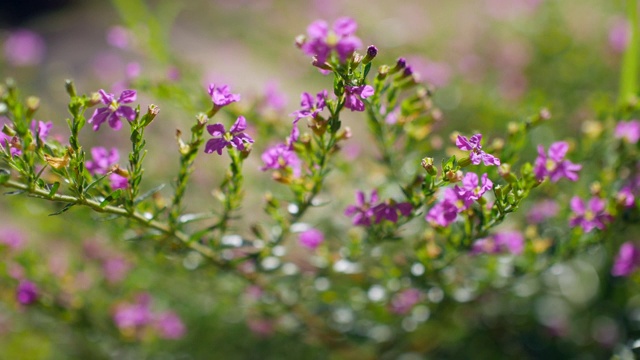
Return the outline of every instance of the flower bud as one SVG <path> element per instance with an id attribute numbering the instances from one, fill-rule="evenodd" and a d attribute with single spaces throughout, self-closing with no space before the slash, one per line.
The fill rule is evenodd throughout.
<path id="1" fill-rule="evenodd" d="M 93 93 L 92 93 L 90 98 L 89 99 L 88 106 L 94 106 L 101 103 L 101 97 L 99 93 L 97 92 Z"/>
<path id="2" fill-rule="evenodd" d="M 338 141 L 342 140 L 346 140 L 352 137 L 352 132 L 349 126 L 339 130 L 337 134 L 336 133 L 336 138 Z"/>
<path id="3" fill-rule="evenodd" d="M 144 122 L 143 126 L 148 126 L 154 119 L 158 114 L 160 110 L 158 106 L 154 104 L 150 104 L 147 111 L 146 118 L 145 122 Z"/>
<path id="4" fill-rule="evenodd" d="M 513 183 L 518 181 L 517 177 L 511 172 L 511 166 L 507 163 L 502 163 L 498 168 L 498 172 L 503 179 L 510 183 Z"/>
<path id="5" fill-rule="evenodd" d="M 6 124 L 4 124 L 2 129 L 2 133 L 6 134 L 4 135 L 12 136 L 12 137 L 16 135 L 16 134 L 15 130 Z"/>
<path id="6" fill-rule="evenodd" d="M 464 157 L 466 158 L 463 158 L 458 161 L 458 165 L 463 168 L 470 165 L 471 163 L 471 159 L 468 157 Z"/>
<path id="7" fill-rule="evenodd" d="M 306 43 L 307 39 L 305 35 L 301 34 L 295 37 L 295 43 L 296 47 L 300 48 Z"/>
<path id="8" fill-rule="evenodd" d="M 366 64 L 365 65 L 372 61 L 377 55 L 378 53 L 378 49 L 374 45 L 370 45 L 367 49 L 367 53 L 363 60 L 362 59 L 362 64 Z"/>
<path id="9" fill-rule="evenodd" d="M 29 96 L 26 100 L 27 112 L 28 116 L 29 116 L 35 113 L 38 109 L 40 105 L 40 98 L 33 96 Z"/>
<path id="10" fill-rule="evenodd" d="M 394 74 L 405 69 L 406 65 L 406 60 L 403 58 L 399 58 L 396 63 L 396 64 L 389 72 L 390 74 Z"/>
<path id="11" fill-rule="evenodd" d="M 77 96 L 77 92 L 76 91 L 75 86 L 72 80 L 68 79 L 65 82 L 65 89 L 69 96 L 73 97 Z"/>
<path id="12" fill-rule="evenodd" d="M 384 80 L 387 76 L 388 75 L 390 70 L 389 66 L 385 65 L 383 65 L 378 68 L 378 72 L 377 79 L 380 80 Z"/>
<path id="13" fill-rule="evenodd" d="M 436 176 L 438 171 L 437 170 L 434 165 L 434 159 L 430 157 L 426 157 L 422 159 L 421 163 L 422 167 L 426 170 L 428 174 L 432 176 Z"/>
<path id="14" fill-rule="evenodd" d="M 449 182 L 454 183 L 461 181 L 463 179 L 463 175 L 462 171 L 456 171 L 450 170 L 445 173 L 446 177 Z"/>
<path id="15" fill-rule="evenodd" d="M 318 68 L 323 70 L 332 71 L 333 69 L 328 63 L 324 62 L 319 62 L 315 56 L 312 62 L 312 65 Z"/>

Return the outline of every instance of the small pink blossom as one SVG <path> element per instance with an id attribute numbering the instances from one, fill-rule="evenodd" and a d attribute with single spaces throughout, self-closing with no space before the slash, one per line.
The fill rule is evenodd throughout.
<path id="1" fill-rule="evenodd" d="M 324 234 L 320 231 L 316 229 L 312 228 L 303 232 L 299 236 L 299 241 L 301 245 L 308 248 L 313 250 L 317 248 L 324 240 Z"/>

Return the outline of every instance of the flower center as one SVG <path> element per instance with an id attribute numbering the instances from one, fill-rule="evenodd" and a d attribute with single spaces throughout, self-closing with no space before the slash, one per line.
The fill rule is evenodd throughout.
<path id="1" fill-rule="evenodd" d="M 232 142 L 231 141 L 234 137 L 230 132 L 226 132 L 223 136 L 224 140 L 228 142 Z"/>
<path id="2" fill-rule="evenodd" d="M 589 210 L 586 210 L 584 214 L 584 219 L 587 221 L 591 221 L 595 219 L 596 215 L 593 211 Z"/>
<path id="3" fill-rule="evenodd" d="M 331 47 L 335 47 L 337 44 L 339 40 L 339 38 L 337 34 L 333 31 L 329 31 L 325 40 L 326 44 Z"/>
<path id="4" fill-rule="evenodd" d="M 548 172 L 553 172 L 557 167 L 557 163 L 554 161 L 550 159 L 549 158 L 546 162 L 545 167 Z"/>
<path id="5" fill-rule="evenodd" d="M 115 100 L 114 100 L 110 103 L 109 108 L 109 110 L 112 112 L 114 112 L 118 110 L 119 106 L 118 102 Z"/>

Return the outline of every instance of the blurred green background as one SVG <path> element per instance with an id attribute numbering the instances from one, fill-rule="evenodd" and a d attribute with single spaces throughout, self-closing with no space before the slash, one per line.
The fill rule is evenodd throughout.
<path id="1" fill-rule="evenodd" d="M 403 55 L 435 90 L 434 102 L 444 114 L 429 140 L 433 151 L 445 154 L 451 131 L 480 131 L 487 136 L 504 136 L 508 122 L 520 120 L 547 106 L 553 115 L 552 125 L 533 131 L 527 153 L 534 157 L 534 145 L 581 134 L 584 120 L 599 118 L 598 110 L 615 101 L 621 56 L 619 27 L 625 11 L 623 1 L 555 0 L 418 0 L 395 2 L 376 0 L 335 1 L 329 0 L 149 1 L 146 9 L 137 1 L 4 1 L 0 7 L 0 44 L 18 29 L 30 29 L 44 39 L 44 55 L 36 65 L 18 66 L 5 57 L 0 60 L 0 78 L 13 77 L 25 94 L 41 97 L 40 118 L 54 122 L 54 132 L 65 138 L 66 100 L 64 80 L 71 77 L 81 93 L 114 89 L 127 79 L 127 64 L 140 63 L 140 77 L 132 81 L 140 87 L 140 104 L 158 103 L 162 111 L 149 130 L 146 188 L 169 182 L 179 165 L 174 137 L 176 128 L 189 129 L 197 112 L 206 110 L 205 85 L 211 82 L 228 84 L 243 96 L 240 113 L 274 84 L 286 98 L 286 106 L 271 115 L 275 135 L 286 134 L 301 91 L 315 93 L 332 85 L 294 45 L 294 36 L 304 33 L 308 23 L 319 18 L 331 21 L 342 16 L 352 16 L 359 24 L 358 34 L 365 45 L 375 44 L 380 50 L 376 64 L 390 64 Z M 0 228 L 17 228 L 24 234 L 28 250 L 18 262 L 30 265 L 33 277 L 40 278 L 45 292 L 64 295 L 67 307 L 59 307 L 52 294 L 48 307 L 27 312 L 13 302 L 13 282 L 0 278 L 0 358 L 23 359 L 111 358 L 118 359 L 174 359 L 235 358 L 243 359 L 386 358 L 419 359 L 424 352 L 434 351 L 434 358 L 564 358 L 601 359 L 612 352 L 599 332 L 618 332 L 619 304 L 594 300 L 596 290 L 616 292 L 615 284 L 598 283 L 596 271 L 605 267 L 604 255 L 597 251 L 566 265 L 574 278 L 595 276 L 595 290 L 587 285 L 562 298 L 561 283 L 523 276 L 521 289 L 528 296 L 488 292 L 478 308 L 448 300 L 441 304 L 430 297 L 432 316 L 417 333 L 374 308 L 369 315 L 395 327 L 359 325 L 367 329 L 361 337 L 349 335 L 355 347 L 332 349 L 310 341 L 293 318 L 280 315 L 268 299 L 257 304 L 239 279 L 203 265 L 198 256 L 131 239 L 137 234 L 122 221 L 110 221 L 78 208 L 55 218 L 45 216 L 59 208 L 24 197 L 3 197 L 0 201 Z M 180 315 L 187 327 L 187 335 L 180 340 L 132 339 L 120 333 L 111 320 L 114 304 L 144 292 L 151 293 L 158 308 L 171 309 Z M 339 200 L 313 216 L 318 223 L 348 224 L 349 219 L 339 217 L 356 188 L 370 189 L 382 182 L 374 161 L 360 159 L 374 153 L 360 117 L 347 114 L 354 132 L 353 167 L 348 174 L 368 173 L 363 183 L 342 186 L 337 179 L 329 182 Z M 192 212 L 202 211 L 214 201 L 209 189 L 220 181 L 220 165 L 200 158 L 187 204 Z M 269 185 L 256 152 L 247 163 L 247 199 L 242 211 L 252 219 L 264 219 L 262 195 Z M 99 263 L 86 257 L 86 242 L 97 242 L 125 258 L 130 267 L 124 280 L 113 285 L 105 279 Z M 364 292 L 335 286 L 315 300 L 333 306 L 354 307 Z M 93 133 L 85 128 L 85 143 L 126 148 L 126 135 L 110 132 Z M 123 49 L 109 44 L 107 34 L 116 26 L 124 26 L 134 34 Z M 615 315 L 584 315 L 594 303 Z M 561 336 L 540 328 L 575 321 L 571 327 L 556 327 Z M 303 275 L 302 285 L 319 288 L 312 275 Z M 247 223 L 234 224 L 239 233 L 248 233 Z M 463 264 L 458 276 L 474 273 Z M 293 246 L 293 259 L 305 255 Z M 407 334 L 386 332 L 403 327 Z M 500 267 L 499 261 L 486 266 Z"/>

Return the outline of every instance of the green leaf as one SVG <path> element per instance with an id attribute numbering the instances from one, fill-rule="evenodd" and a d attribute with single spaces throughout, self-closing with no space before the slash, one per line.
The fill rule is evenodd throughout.
<path id="1" fill-rule="evenodd" d="M 0 184 L 3 184 L 9 181 L 11 175 L 9 170 L 5 169 L 0 169 Z"/>
<path id="2" fill-rule="evenodd" d="M 121 189 L 117 189 L 117 190 L 113 192 L 104 199 L 99 205 L 102 208 L 106 207 L 109 203 L 120 198 L 122 194 L 122 193 Z"/>
<path id="3" fill-rule="evenodd" d="M 3 193 L 3 195 L 18 195 L 26 192 L 23 190 L 14 190 L 16 191 L 11 191 Z"/>
<path id="4" fill-rule="evenodd" d="M 96 185 L 101 181 L 109 175 L 105 175 L 103 176 L 102 176 L 91 183 L 86 187 L 84 188 L 83 192 L 87 192 L 88 191 Z"/>
<path id="5" fill-rule="evenodd" d="M 363 78 L 366 78 L 372 66 L 372 64 L 370 61 L 369 63 L 365 65 Z"/>
<path id="6" fill-rule="evenodd" d="M 60 182 L 55 182 L 52 186 L 49 192 L 48 196 L 51 198 L 55 195 L 60 186 Z"/>
<path id="7" fill-rule="evenodd" d="M 67 211 L 76 204 L 72 203 L 69 203 L 63 207 L 60 211 L 47 215 L 50 216 L 54 216 L 59 215 Z"/>
<path id="8" fill-rule="evenodd" d="M 160 185 L 155 187 L 144 193 L 135 199 L 134 202 L 136 205 L 150 197 L 164 188 L 166 184 L 162 184 Z"/>

